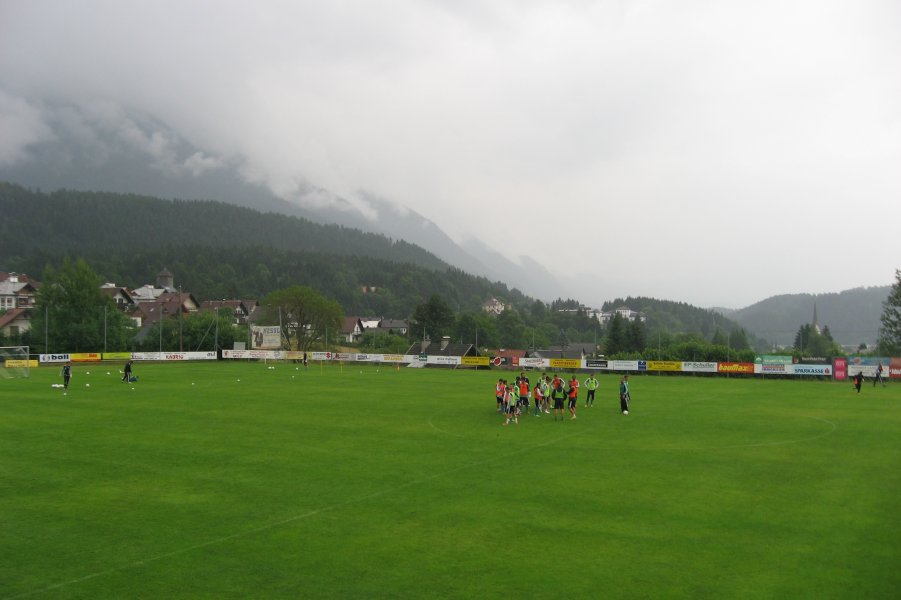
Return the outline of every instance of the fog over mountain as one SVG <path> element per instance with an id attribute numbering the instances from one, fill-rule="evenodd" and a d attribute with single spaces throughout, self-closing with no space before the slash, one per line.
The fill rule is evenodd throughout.
<path id="1" fill-rule="evenodd" d="M 890 283 L 897 264 L 897 224 L 901 218 L 901 86 L 901 4 L 879 0 L 852 2 L 562 2 L 551 0 L 472 2 L 237 2 L 6 0 L 0 3 L 0 166 L 32 169 L 62 185 L 206 198 L 249 197 L 245 184 L 308 210 L 326 210 L 328 220 L 364 219 L 368 228 L 425 241 L 442 256 L 476 272 L 492 271 L 543 298 L 573 296 L 594 307 L 609 298 L 636 296 L 669 298 L 701 306 L 742 306 L 784 292 L 818 293 Z M 68 164 L 116 164 L 93 180 L 89 170 L 46 163 L 43 145 L 62 135 L 85 155 L 60 154 Z M 128 159 L 146 162 L 145 176 L 128 169 Z M 470 258 L 447 246 L 448 238 Z"/>
<path id="2" fill-rule="evenodd" d="M 46 140 L 30 146 L 28 159 L 0 166 L 0 179 L 48 191 L 62 188 L 139 194 L 165 198 L 212 199 L 272 212 L 301 216 L 320 223 L 334 223 L 403 240 L 419 245 L 448 263 L 465 271 L 513 286 L 530 295 L 548 301 L 563 293 L 559 283 L 538 263 L 522 256 L 519 264 L 474 239 L 462 246 L 454 242 L 439 226 L 412 210 L 404 208 L 372 194 L 361 192 L 365 205 L 354 204 L 323 189 L 307 186 L 294 202 L 277 197 L 264 185 L 248 181 L 247 164 L 241 157 L 219 157 L 195 148 L 161 123 L 122 115 L 123 129 L 109 129 L 78 115 L 73 107 L 59 107 L 53 112 L 59 116 Z"/>

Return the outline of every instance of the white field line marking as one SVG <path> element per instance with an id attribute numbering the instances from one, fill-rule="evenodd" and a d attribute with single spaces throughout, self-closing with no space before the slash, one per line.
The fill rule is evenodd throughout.
<path id="1" fill-rule="evenodd" d="M 49 592 L 100 577 L 194 551 L 200 549 L 272 529 L 321 514 L 392 493 L 463 470 L 499 461 L 518 454 L 553 444 L 582 433 L 580 430 L 557 438 L 480 461 L 470 463 L 417 479 L 380 491 L 313 510 L 281 520 L 169 552 L 160 554 L 86 575 L 78 578 L 10 596 L 6 596 L 1 600 L 15 600 Z"/>

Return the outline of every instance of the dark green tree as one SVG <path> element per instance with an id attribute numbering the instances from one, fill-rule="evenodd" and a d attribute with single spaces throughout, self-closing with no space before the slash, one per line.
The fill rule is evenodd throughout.
<path id="1" fill-rule="evenodd" d="M 747 333 L 743 328 L 738 328 L 730 332 L 728 339 L 729 347 L 734 350 L 746 350 L 751 348 L 748 340 Z"/>
<path id="2" fill-rule="evenodd" d="M 729 346 L 729 335 L 719 328 L 717 328 L 711 340 L 711 344 L 718 346 Z"/>
<path id="3" fill-rule="evenodd" d="M 234 319 L 231 309 L 223 308 L 216 312 L 200 312 L 182 316 L 180 346 L 186 351 L 214 351 L 225 348 L 232 348 L 236 340 L 243 340 L 246 336 L 245 332 L 234 324 Z M 153 340 L 152 335 L 148 335 L 148 339 Z"/>
<path id="4" fill-rule="evenodd" d="M 496 321 L 500 348 L 524 349 L 531 345 L 531 341 L 530 336 L 526 326 L 519 312 L 515 308 L 508 307 L 498 316 Z"/>
<path id="5" fill-rule="evenodd" d="M 642 352 L 646 346 L 646 338 L 644 326 L 640 319 L 636 318 L 628 323 L 626 327 L 626 335 L 625 350 L 628 352 Z"/>
<path id="6" fill-rule="evenodd" d="M 453 311 L 446 301 L 439 295 L 433 294 L 426 303 L 419 304 L 414 311 L 410 325 L 411 337 L 417 340 L 419 336 L 426 336 L 433 340 L 438 340 L 445 335 L 451 335 L 455 319 Z"/>
<path id="7" fill-rule="evenodd" d="M 625 319 L 621 314 L 616 312 L 610 322 L 605 340 L 605 354 L 611 356 L 618 353 L 627 351 L 628 344 Z"/>
<path id="8" fill-rule="evenodd" d="M 359 349 L 364 352 L 369 353 L 404 353 L 410 345 L 409 341 L 405 337 L 385 332 L 375 331 L 367 331 L 362 336 L 359 343 Z"/>
<path id="9" fill-rule="evenodd" d="M 477 345 L 482 348 L 497 346 L 497 331 L 495 319 L 481 311 L 477 312 L 474 311 L 461 314 L 457 320 L 455 325 L 453 337 L 454 340 L 461 340 L 465 343 L 479 344 Z"/>
<path id="10" fill-rule="evenodd" d="M 273 292 L 262 301 L 263 313 L 259 324 L 277 325 L 281 323 L 283 334 L 289 347 L 304 351 L 312 349 L 314 345 L 336 340 L 343 318 L 343 310 L 337 302 L 327 298 L 308 286 L 295 286 Z"/>
<path id="11" fill-rule="evenodd" d="M 879 352 L 886 356 L 896 356 L 901 355 L 901 269 L 896 269 L 895 275 L 896 279 L 887 298 L 883 304 L 883 313 L 881 317 L 881 325 L 878 344 Z"/>
<path id="12" fill-rule="evenodd" d="M 36 348 L 44 348 L 46 339 L 47 352 L 88 352 L 129 350 L 134 331 L 133 322 L 117 309 L 113 300 L 100 292 L 101 279 L 82 258 L 73 262 L 66 258 L 58 270 L 49 265 L 43 272 L 43 283 L 36 293 L 31 327 L 28 342 Z"/>

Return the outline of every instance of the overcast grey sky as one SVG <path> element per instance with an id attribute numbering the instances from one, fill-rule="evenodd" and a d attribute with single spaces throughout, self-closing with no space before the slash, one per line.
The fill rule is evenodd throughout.
<path id="1" fill-rule="evenodd" d="M 363 190 L 423 213 L 459 242 L 472 235 L 511 256 L 528 255 L 562 275 L 580 281 L 580 300 L 592 305 L 623 295 L 645 295 L 711 306 L 740 307 L 778 293 L 835 292 L 854 287 L 891 284 L 901 261 L 901 5 L 895 1 L 539 1 L 245 2 L 0 0 L 0 164 L 27 159 L 29 146 L 52 135 L 45 113 L 47 102 L 66 102 L 83 114 L 129 130 L 126 115 L 135 110 L 155 118 L 202 150 L 187 167 L 198 170 L 219 168 L 234 156 L 247 161 L 244 175 L 295 201 L 304 183 L 319 186 L 365 207 Z M 164 157 L 168 139 L 133 132 L 135 142 Z"/>

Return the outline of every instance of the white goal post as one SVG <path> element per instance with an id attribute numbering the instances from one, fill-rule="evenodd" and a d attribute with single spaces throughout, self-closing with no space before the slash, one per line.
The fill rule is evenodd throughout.
<path id="1" fill-rule="evenodd" d="M 0 346 L 0 379 L 27 378 L 30 376 L 30 364 L 29 346 Z"/>

